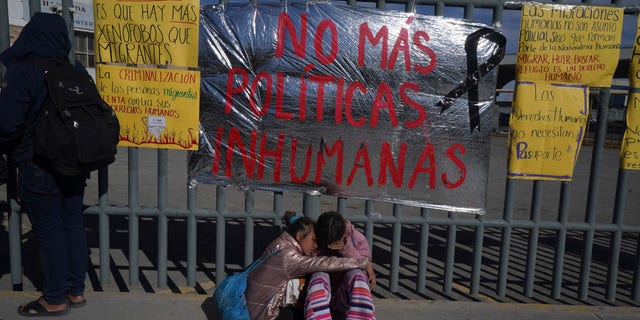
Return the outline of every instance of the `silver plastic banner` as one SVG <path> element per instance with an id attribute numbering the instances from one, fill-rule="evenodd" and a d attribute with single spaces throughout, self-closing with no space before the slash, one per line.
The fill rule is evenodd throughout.
<path id="1" fill-rule="evenodd" d="M 386 201 L 415 206 L 462 212 L 484 214 L 489 158 L 490 120 L 495 95 L 496 67 L 504 55 L 506 39 L 493 27 L 461 20 L 319 2 L 295 3 L 253 3 L 204 6 L 201 12 L 199 63 L 201 74 L 201 148 L 189 157 L 189 174 L 192 184 L 211 183 L 263 190 L 319 193 L 345 197 Z"/>

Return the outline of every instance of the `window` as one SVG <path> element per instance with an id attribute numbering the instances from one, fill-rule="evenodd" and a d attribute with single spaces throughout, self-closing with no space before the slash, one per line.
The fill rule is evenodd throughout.
<path id="1" fill-rule="evenodd" d="M 94 37 L 93 33 L 82 32 L 77 30 L 75 33 L 75 47 L 76 59 L 82 63 L 85 68 L 95 68 Z"/>

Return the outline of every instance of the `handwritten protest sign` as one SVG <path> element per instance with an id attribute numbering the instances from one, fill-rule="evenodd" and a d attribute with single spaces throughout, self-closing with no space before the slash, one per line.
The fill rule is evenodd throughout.
<path id="1" fill-rule="evenodd" d="M 197 67 L 199 20 L 199 4 L 197 0 L 184 0 L 172 1 L 150 0 L 102 1 L 94 1 L 95 21 L 96 80 L 100 93 L 116 112 L 121 123 L 120 146 L 132 146 L 192 150 L 196 150 L 199 145 L 199 123 L 200 76 L 198 71 L 183 70 L 187 67 Z M 163 68 L 138 68 L 124 65 L 171 65 Z"/>
<path id="2" fill-rule="evenodd" d="M 587 86 L 609 86 L 618 63 L 624 10 L 620 8 L 590 6 L 550 5 L 535 3 L 524 3 L 523 8 L 516 66 L 516 94 L 510 124 L 508 177 L 515 179 L 532 179 L 570 181 L 584 135 L 588 116 Z"/>
<path id="3" fill-rule="evenodd" d="M 197 67 L 199 11 L 199 0 L 166 1 L 160 0 L 130 0 L 124 1 L 94 0 L 95 30 L 94 36 L 96 44 L 95 50 L 96 60 L 105 63 L 115 63 L 157 65 L 170 65 L 184 67 Z"/>
<path id="4" fill-rule="evenodd" d="M 318 2 L 300 3 L 287 2 L 273 3 L 251 2 L 204 7 L 202 12 L 199 63 L 202 75 L 201 124 L 201 148 L 189 156 L 189 173 L 192 183 L 213 183 L 268 190 L 318 193 L 355 198 L 381 200 L 417 206 L 464 212 L 483 213 L 486 195 L 491 113 L 495 93 L 496 67 L 502 58 L 506 41 L 498 31 L 486 25 L 452 19 Z"/>
<path id="5" fill-rule="evenodd" d="M 516 88 L 517 92 L 514 103 L 510 121 L 510 129 L 509 164 L 508 177 L 513 178 L 568 181 L 572 179 L 574 165 L 577 159 L 584 135 L 588 116 L 588 94 L 586 85 L 572 84 L 557 84 L 526 82 L 519 82 Z"/>
<path id="6" fill-rule="evenodd" d="M 98 88 L 103 98 L 117 113 L 121 125 L 120 141 L 119 146 L 137 146 L 187 150 L 194 150 L 198 148 L 199 139 L 198 130 L 200 87 L 200 73 L 195 71 L 169 69 L 137 68 L 108 65 L 96 65 L 96 75 Z"/>
<path id="7" fill-rule="evenodd" d="M 640 170 L 640 93 L 637 87 L 635 92 L 630 92 L 626 116 L 627 126 L 622 142 L 620 167 L 623 169 L 634 170 Z"/>
<path id="8" fill-rule="evenodd" d="M 553 5 L 526 2 L 523 5 L 516 66 L 516 80 L 573 83 L 580 83 L 598 87 L 609 87 L 619 59 L 624 11 L 622 8 L 591 6 Z"/>
<path id="9" fill-rule="evenodd" d="M 634 46 L 630 60 L 630 88 L 626 116 L 626 123 L 627 125 L 622 142 L 621 151 L 621 160 L 620 167 L 623 169 L 636 170 L 640 170 L 640 16 L 638 19 L 638 27 L 635 38 Z"/>

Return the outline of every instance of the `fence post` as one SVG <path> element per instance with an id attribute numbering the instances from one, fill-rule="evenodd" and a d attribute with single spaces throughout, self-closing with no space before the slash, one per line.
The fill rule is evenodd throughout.
<path id="1" fill-rule="evenodd" d="M 10 45 L 10 37 L 8 17 L 8 2 L 4 1 L 0 1 L 0 53 L 7 49 Z M 0 63 L 0 82 L 4 78 L 4 74 L 5 70 L 4 66 Z M 1 91 L 1 85 L 0 88 Z"/>
<path id="2" fill-rule="evenodd" d="M 304 215 L 314 220 L 316 220 L 320 214 L 320 194 L 316 192 L 312 193 L 306 191 L 303 196 L 303 211 Z"/>
<path id="3" fill-rule="evenodd" d="M 71 62 L 76 61 L 75 54 L 75 38 L 74 25 L 73 16 L 70 10 L 73 6 L 73 0 L 62 0 L 61 3 L 63 10 L 62 15 L 64 19 L 67 24 L 69 34 L 69 38 L 71 42 L 71 48 L 68 57 Z"/>

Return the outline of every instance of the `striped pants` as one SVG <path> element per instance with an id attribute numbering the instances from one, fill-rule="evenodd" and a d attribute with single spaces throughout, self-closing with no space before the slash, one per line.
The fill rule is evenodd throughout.
<path id="1" fill-rule="evenodd" d="M 305 319 L 312 320 L 324 320 L 328 319 L 339 320 L 375 319 L 375 312 L 371 293 L 365 272 L 359 269 L 355 269 L 344 273 L 330 274 L 322 272 L 314 273 L 311 277 L 308 285 L 305 303 Z"/>

